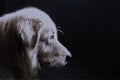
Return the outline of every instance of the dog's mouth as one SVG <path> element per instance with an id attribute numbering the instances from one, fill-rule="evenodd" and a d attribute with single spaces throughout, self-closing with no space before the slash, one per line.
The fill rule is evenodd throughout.
<path id="1" fill-rule="evenodd" d="M 43 65 L 53 67 L 61 67 L 66 65 L 67 63 L 67 61 L 66 60 L 62 62 L 63 61 L 52 60 L 54 61 L 46 61 L 42 60 L 41 63 Z"/>
<path id="2" fill-rule="evenodd" d="M 52 63 L 54 62 L 48 64 L 50 65 L 48 66 L 53 67 L 61 67 L 66 65 L 67 63 L 67 61 L 63 62 L 56 62 Z"/>
<path id="3" fill-rule="evenodd" d="M 67 64 L 67 60 L 65 63 L 54 63 L 54 64 L 50 62 L 43 63 L 44 66 L 57 67 L 62 67 L 66 65 Z"/>

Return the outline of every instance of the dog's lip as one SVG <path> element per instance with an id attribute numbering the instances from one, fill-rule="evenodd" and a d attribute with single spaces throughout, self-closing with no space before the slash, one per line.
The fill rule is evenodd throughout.
<path id="1" fill-rule="evenodd" d="M 67 64 L 67 61 L 63 62 L 58 63 L 64 66 Z"/>
<path id="2" fill-rule="evenodd" d="M 63 62 L 57 63 L 54 65 L 57 67 L 61 66 L 65 66 L 67 63 L 67 62 L 66 60 L 63 64 Z"/>
<path id="3" fill-rule="evenodd" d="M 69 62 L 65 61 L 64 65 L 65 65 Z"/>

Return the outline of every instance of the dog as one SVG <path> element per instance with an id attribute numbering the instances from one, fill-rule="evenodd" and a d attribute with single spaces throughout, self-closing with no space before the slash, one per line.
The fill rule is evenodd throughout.
<path id="1" fill-rule="evenodd" d="M 50 66 L 56 66 L 56 67 L 60 66 L 64 66 L 67 62 L 66 63 L 66 58 L 67 56 L 70 57 L 72 56 L 70 52 L 58 41 L 57 30 L 57 28 L 55 24 L 48 14 L 41 10 L 37 8 L 33 7 L 26 7 L 28 8 L 24 8 L 15 12 L 6 14 L 1 17 L 0 18 L 0 61 L 4 64 L 13 68 L 14 67 L 17 69 L 19 69 L 24 79 L 26 78 L 30 78 L 36 76 L 41 69 L 41 63 L 49 63 Z"/>

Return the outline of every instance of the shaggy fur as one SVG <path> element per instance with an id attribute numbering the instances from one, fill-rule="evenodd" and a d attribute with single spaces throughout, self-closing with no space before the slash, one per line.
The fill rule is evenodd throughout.
<path id="1" fill-rule="evenodd" d="M 56 25 L 46 13 L 36 8 L 30 7 L 29 8 L 25 8 L 12 13 L 6 14 L 4 16 L 0 17 L 0 61 L 3 63 L 0 65 L 4 64 L 13 68 L 19 69 L 18 73 L 21 72 L 21 74 L 23 77 L 24 78 L 30 78 L 37 75 L 38 71 L 40 71 L 41 68 L 40 63 L 43 62 L 49 62 L 50 64 L 50 66 L 61 66 L 66 64 L 66 56 L 71 56 L 70 52 L 58 41 L 57 36 L 57 32 Z"/>

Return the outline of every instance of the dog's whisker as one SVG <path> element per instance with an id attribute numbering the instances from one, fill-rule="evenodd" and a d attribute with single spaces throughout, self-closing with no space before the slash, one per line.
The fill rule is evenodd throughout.
<path id="1" fill-rule="evenodd" d="M 61 33 L 62 33 L 63 36 L 64 34 L 65 33 L 61 30 L 59 29 L 56 30 Z"/>
<path id="2" fill-rule="evenodd" d="M 58 66 L 58 72 L 62 67 L 59 63 Z"/>
<path id="3" fill-rule="evenodd" d="M 59 26 L 57 26 L 57 29 L 61 29 L 61 27 Z"/>

